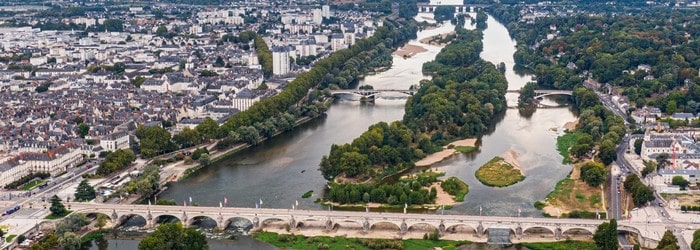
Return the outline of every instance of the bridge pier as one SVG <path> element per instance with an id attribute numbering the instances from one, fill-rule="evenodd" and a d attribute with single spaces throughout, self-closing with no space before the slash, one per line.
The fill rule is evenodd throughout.
<path id="1" fill-rule="evenodd" d="M 560 226 L 558 224 L 554 231 L 556 241 L 557 240 L 561 240 L 562 236 L 562 230 Z"/>
<path id="2" fill-rule="evenodd" d="M 327 219 L 325 223 L 325 230 L 328 231 L 332 231 L 334 226 L 334 224 L 330 217 L 328 218 Z"/>
<path id="3" fill-rule="evenodd" d="M 156 223 L 149 209 L 147 214 L 145 218 L 146 219 L 146 223 L 145 228 L 154 228 Z"/>
<path id="4" fill-rule="evenodd" d="M 521 225 L 519 223 L 515 230 L 515 235 L 518 240 L 521 240 L 523 235 L 523 230 Z"/>
<path id="5" fill-rule="evenodd" d="M 217 228 L 222 231 L 226 229 L 226 221 L 224 221 L 223 216 L 220 212 L 217 219 Z"/>
<path id="6" fill-rule="evenodd" d="M 405 235 L 407 233 L 408 227 L 408 226 L 404 218 L 400 226 L 400 235 Z"/>
<path id="7" fill-rule="evenodd" d="M 363 233 L 369 233 L 369 232 L 371 228 L 370 229 L 370 224 L 368 220 L 369 219 L 365 217 L 365 219 L 362 225 L 363 231 Z"/>
<path id="8" fill-rule="evenodd" d="M 297 227 L 297 223 L 293 216 L 292 215 L 289 221 L 289 225 L 291 230 L 295 230 Z"/>
<path id="9" fill-rule="evenodd" d="M 256 213 L 255 216 L 252 221 L 254 231 L 255 230 L 261 229 L 260 228 L 260 221 Z"/>
<path id="10" fill-rule="evenodd" d="M 479 224 L 476 229 L 476 233 L 478 238 L 482 238 L 483 237 L 485 232 L 485 228 L 483 227 L 482 222 L 479 222 Z"/>
<path id="11" fill-rule="evenodd" d="M 180 220 L 182 223 L 183 227 L 188 227 L 190 226 L 188 222 L 188 217 L 186 213 L 186 212 L 183 211 L 183 214 Z"/>
<path id="12" fill-rule="evenodd" d="M 444 224 L 444 220 L 441 220 L 441 221 L 438 227 L 439 233 L 442 237 L 445 234 L 446 230 L 446 228 Z"/>

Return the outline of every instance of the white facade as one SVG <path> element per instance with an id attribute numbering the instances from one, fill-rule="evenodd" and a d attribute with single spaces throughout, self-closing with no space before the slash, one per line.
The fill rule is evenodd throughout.
<path id="1" fill-rule="evenodd" d="M 126 133 L 116 133 L 103 137 L 100 141 L 100 145 L 104 150 L 111 151 L 115 151 L 119 149 L 121 149 L 128 148 L 130 143 L 129 135 Z"/>
<path id="2" fill-rule="evenodd" d="M 323 18 L 323 13 L 321 9 L 314 9 L 313 12 L 313 22 L 317 24 L 318 25 L 322 24 Z"/>
<path id="3" fill-rule="evenodd" d="M 273 48 L 272 54 L 273 60 L 273 74 L 276 75 L 284 75 L 289 73 L 290 67 L 290 62 L 289 58 L 290 56 L 289 49 L 285 47 L 282 47 L 278 48 Z"/>

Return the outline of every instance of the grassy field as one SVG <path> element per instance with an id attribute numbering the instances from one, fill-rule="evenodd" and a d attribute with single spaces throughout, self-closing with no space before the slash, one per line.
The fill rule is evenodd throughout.
<path id="1" fill-rule="evenodd" d="M 525 179 L 520 170 L 514 167 L 510 164 L 504 161 L 504 159 L 500 157 L 494 157 L 494 158 L 479 168 L 476 172 L 476 177 L 479 181 L 485 185 L 489 186 L 498 187 L 504 187 L 512 185 Z"/>
<path id="2" fill-rule="evenodd" d="M 51 214 L 47 215 L 44 219 L 51 220 L 62 218 L 66 216 L 72 212 L 73 211 L 67 211 L 65 214 L 61 215 L 57 215 Z"/>
<path id="3" fill-rule="evenodd" d="M 329 237 L 325 236 L 313 237 L 307 237 L 299 235 L 281 235 L 276 233 L 266 232 L 257 232 L 252 235 L 257 239 L 270 244 L 276 247 L 294 249 L 317 249 L 322 245 L 328 249 L 336 249 L 340 250 L 351 249 L 372 249 L 362 244 L 360 239 L 340 237 Z M 435 247 L 441 247 L 444 249 L 453 249 L 457 246 L 470 243 L 466 241 L 455 241 L 437 240 L 437 241 L 417 239 L 403 240 L 393 240 L 387 239 L 385 240 L 376 239 L 372 240 L 364 240 L 365 242 L 369 241 L 374 242 L 374 246 L 383 243 L 387 243 L 387 245 L 402 244 L 404 250 L 418 250 L 431 249 Z"/>
<path id="4" fill-rule="evenodd" d="M 558 182 L 553 191 L 547 195 L 547 203 L 562 209 L 562 210 L 576 212 L 573 214 L 585 214 L 585 211 L 593 212 L 597 209 L 602 210 L 602 200 L 600 188 L 592 187 L 582 181 L 577 179 L 581 163 L 574 166 L 574 170 L 572 171 L 572 175 Z"/>
<path id="5" fill-rule="evenodd" d="M 534 250 L 569 250 L 573 249 L 580 250 L 597 250 L 595 243 L 591 242 L 573 241 L 567 240 L 568 241 L 556 242 L 529 243 L 521 243 L 521 245 L 529 249 Z"/>
<path id="6" fill-rule="evenodd" d="M 46 181 L 42 180 L 36 180 L 25 184 L 20 190 L 25 191 L 31 190 L 32 189 L 37 186 L 41 185 Z"/>
<path id="7" fill-rule="evenodd" d="M 475 151 L 476 149 L 476 147 L 464 146 L 455 146 L 454 149 L 455 150 L 461 153 L 470 153 Z"/>
<path id="8" fill-rule="evenodd" d="M 453 201 L 460 202 L 464 201 L 464 198 L 469 191 L 469 186 L 465 183 L 456 177 L 451 177 L 446 180 L 442 181 L 441 186 L 447 193 L 453 196 Z"/>
<path id="9" fill-rule="evenodd" d="M 10 235 L 6 237 L 6 242 L 12 242 L 12 240 L 17 236 L 13 234 Z"/>
<path id="10" fill-rule="evenodd" d="M 563 164 L 567 164 L 571 163 L 570 155 L 568 151 L 570 147 L 574 144 L 578 137 L 579 137 L 580 133 L 576 132 L 572 133 L 565 133 L 564 135 L 557 137 L 557 150 L 564 159 L 563 160 Z"/>

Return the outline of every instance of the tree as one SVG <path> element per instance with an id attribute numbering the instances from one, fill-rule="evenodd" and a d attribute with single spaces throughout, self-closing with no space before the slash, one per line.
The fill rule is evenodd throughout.
<path id="1" fill-rule="evenodd" d="M 107 216 L 103 214 L 98 214 L 96 218 L 95 227 L 97 227 L 100 231 L 106 224 L 107 220 Z"/>
<path id="2" fill-rule="evenodd" d="M 51 207 L 50 205 L 50 208 L 51 214 L 57 216 L 61 216 L 65 215 L 68 211 L 62 203 L 61 199 L 56 195 L 55 195 L 50 198 Z"/>
<path id="3" fill-rule="evenodd" d="M 66 232 L 61 235 L 60 235 L 58 240 L 60 245 L 63 246 L 63 250 L 76 250 L 80 248 L 80 237 L 75 234 L 76 233 L 70 232 Z"/>
<path id="4" fill-rule="evenodd" d="M 122 32 L 123 30 L 123 22 L 122 20 L 114 19 L 108 19 L 106 20 L 105 20 L 103 25 L 104 25 L 105 30 L 109 32 Z"/>
<path id="5" fill-rule="evenodd" d="M 218 122 L 209 117 L 208 117 L 203 120 L 201 124 L 197 125 L 195 129 L 201 134 L 204 139 L 212 139 L 216 138 L 217 133 L 219 129 L 219 127 Z"/>
<path id="6" fill-rule="evenodd" d="M 681 190 L 685 190 L 689 184 L 689 181 L 684 178 L 681 176 L 674 176 L 672 179 L 672 185 L 676 185 L 680 187 Z"/>
<path id="7" fill-rule="evenodd" d="M 453 6 L 438 6 L 435 8 L 434 15 L 434 19 L 439 23 L 440 23 L 444 21 L 452 19 L 454 17 L 455 9 Z"/>
<path id="8" fill-rule="evenodd" d="M 252 145 L 256 145 L 259 141 L 260 139 L 260 135 L 258 131 L 255 127 L 251 126 L 244 126 L 239 129 L 238 133 L 240 136 L 241 140 L 247 143 Z"/>
<path id="9" fill-rule="evenodd" d="M 94 189 L 87 181 L 88 180 L 82 180 L 76 189 L 75 194 L 74 192 L 75 200 L 80 202 L 84 201 L 88 201 L 92 200 L 96 197 L 96 193 Z"/>
<path id="10" fill-rule="evenodd" d="M 581 179 L 585 182 L 592 187 L 597 187 L 605 181 L 605 174 L 606 172 L 604 168 L 601 164 L 594 162 L 588 162 L 581 167 L 580 172 Z"/>
<path id="11" fill-rule="evenodd" d="M 159 126 L 147 126 L 139 125 L 136 131 L 136 135 L 140 142 L 141 153 L 142 157 L 146 158 L 150 158 L 157 155 L 164 153 L 170 152 L 176 149 L 176 145 L 171 141 L 171 136 L 170 132 Z"/>
<path id="12" fill-rule="evenodd" d="M 600 225 L 598 227 L 596 231 L 593 236 L 593 238 L 598 249 L 609 250 L 618 250 L 618 239 L 617 224 L 615 219 L 613 219 L 608 222 L 604 222 Z"/>
<path id="13" fill-rule="evenodd" d="M 156 35 L 159 36 L 163 37 L 167 35 L 168 31 L 167 27 L 166 27 L 163 25 L 162 25 L 158 27 L 156 31 Z"/>
<path id="14" fill-rule="evenodd" d="M 609 140 L 605 140 L 601 143 L 600 148 L 600 157 L 604 164 L 607 165 L 611 163 L 616 160 L 617 157 L 615 144 L 611 141 Z"/>
<path id="15" fill-rule="evenodd" d="M 637 155 L 641 155 L 641 154 L 643 139 L 636 139 L 634 143 L 634 151 Z"/>
<path id="16" fill-rule="evenodd" d="M 141 85 L 145 82 L 146 78 L 141 76 L 137 76 L 130 81 L 136 88 L 140 88 Z"/>
<path id="17" fill-rule="evenodd" d="M 140 250 L 166 250 L 185 249 L 189 250 L 202 249 L 209 249 L 209 247 L 205 236 L 200 232 L 192 228 L 183 228 L 180 223 L 166 223 L 160 225 L 154 232 L 145 238 L 139 243 L 138 248 Z"/>
<path id="18" fill-rule="evenodd" d="M 675 236 L 671 231 L 667 230 L 662 237 L 658 244 L 656 249 L 663 250 L 676 250 L 680 249 L 679 245 L 678 244 L 678 240 Z"/>
<path id="19" fill-rule="evenodd" d="M 202 137 L 199 132 L 198 130 L 189 128 L 190 127 L 185 127 L 181 132 L 173 136 L 173 139 L 174 143 L 180 146 L 180 148 L 185 148 L 197 145 L 202 142 Z"/>
<path id="20" fill-rule="evenodd" d="M 641 172 L 643 178 L 644 177 L 645 177 L 656 170 L 657 165 L 655 161 L 643 161 L 644 167 Z"/>
<path id="21" fill-rule="evenodd" d="M 204 153 L 199 157 L 198 161 L 200 165 L 204 166 L 208 166 L 211 162 L 211 161 L 210 157 L 208 153 Z"/>
<path id="22" fill-rule="evenodd" d="M 225 65 L 225 63 L 222 57 L 221 56 L 217 56 L 217 57 L 214 64 L 212 65 L 215 67 L 224 67 Z"/>
<path id="23" fill-rule="evenodd" d="M 660 168 L 665 168 L 669 163 L 670 165 L 669 156 L 667 153 L 660 153 L 656 158 L 655 160 L 657 161 L 657 167 Z"/>
<path id="24" fill-rule="evenodd" d="M 85 138 L 86 135 L 88 135 L 90 128 L 87 124 L 83 123 L 80 123 L 78 126 L 79 133 L 81 138 Z"/>

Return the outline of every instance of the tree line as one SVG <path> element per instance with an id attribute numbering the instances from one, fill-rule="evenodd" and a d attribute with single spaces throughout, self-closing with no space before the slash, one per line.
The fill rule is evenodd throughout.
<path id="1" fill-rule="evenodd" d="M 131 149 L 119 149 L 115 151 L 108 153 L 103 162 L 99 166 L 96 171 L 96 174 L 103 176 L 105 176 L 117 171 L 122 170 L 129 166 L 137 157 Z"/>

